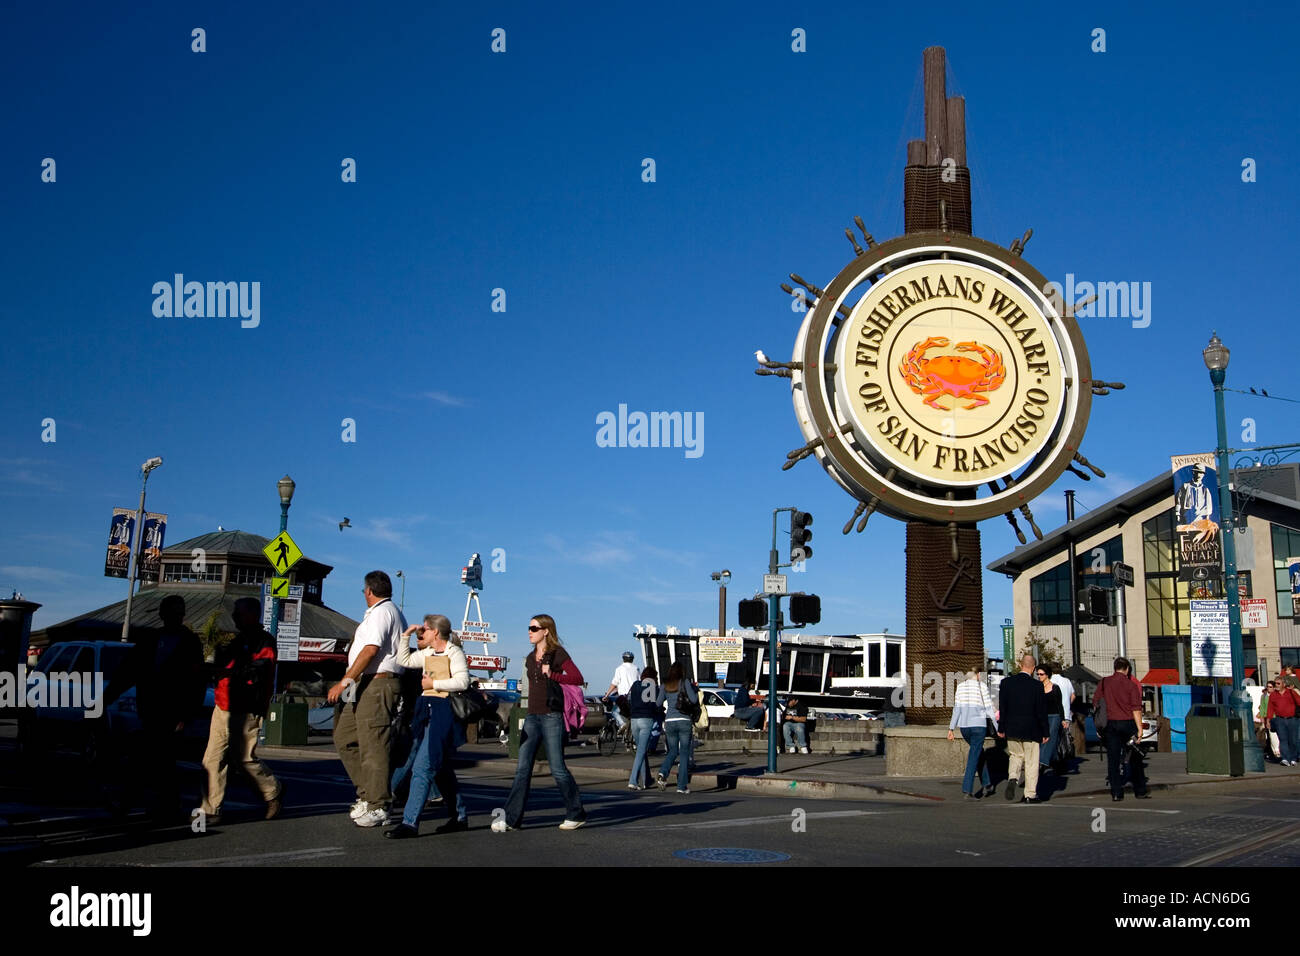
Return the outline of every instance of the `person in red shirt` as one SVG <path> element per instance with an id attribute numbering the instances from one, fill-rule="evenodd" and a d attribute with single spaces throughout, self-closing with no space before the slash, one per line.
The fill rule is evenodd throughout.
<path id="1" fill-rule="evenodd" d="M 1267 718 L 1271 728 L 1278 736 L 1282 766 L 1295 766 L 1300 756 L 1300 743 L 1297 732 L 1300 728 L 1300 717 L 1297 717 L 1297 703 L 1300 699 L 1300 693 L 1284 683 L 1280 683 L 1271 690 L 1268 696 Z"/>
<path id="2" fill-rule="evenodd" d="M 1131 675 L 1131 666 L 1127 658 L 1117 657 L 1114 662 L 1114 673 L 1100 682 L 1094 700 L 1094 709 L 1105 703 L 1107 712 L 1105 735 L 1108 759 L 1108 779 L 1114 802 L 1123 800 L 1123 781 L 1119 771 L 1126 749 L 1129 757 L 1129 773 L 1137 799 L 1149 798 L 1140 747 L 1129 743 L 1139 734 L 1142 721 L 1142 687 Z"/>
<path id="3" fill-rule="evenodd" d="M 236 600 L 232 613 L 237 629 L 234 639 L 216 651 L 215 665 L 218 677 L 214 693 L 214 705 L 209 739 L 203 762 L 207 777 L 207 786 L 202 805 L 206 824 L 214 825 L 220 822 L 229 764 L 237 761 L 267 803 L 266 819 L 273 819 L 280 814 L 283 786 L 257 757 L 255 751 L 262 720 L 269 706 L 276 655 L 275 640 L 261 626 L 261 602 L 255 598 L 247 597 Z"/>

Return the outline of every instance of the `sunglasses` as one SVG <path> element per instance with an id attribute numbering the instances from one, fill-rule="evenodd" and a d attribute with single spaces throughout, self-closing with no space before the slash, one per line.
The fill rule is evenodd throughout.
<path id="1" fill-rule="evenodd" d="M 541 626 L 533 626 L 529 625 L 528 630 L 531 632 L 535 632 L 544 630 L 545 628 Z"/>

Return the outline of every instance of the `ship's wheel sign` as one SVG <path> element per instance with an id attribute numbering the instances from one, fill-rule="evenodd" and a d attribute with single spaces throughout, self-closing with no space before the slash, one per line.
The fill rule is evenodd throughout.
<path id="1" fill-rule="evenodd" d="M 834 479 L 858 500 L 895 517 L 951 521 L 975 521 L 1025 506 L 1076 460 L 1091 405 L 1091 372 L 1084 343 L 1074 319 L 1059 312 L 1045 279 L 1014 253 L 974 237 L 939 232 L 915 234 L 877 244 L 850 263 L 817 297 L 801 328 L 790 367 L 796 413 L 810 453 L 815 454 Z"/>

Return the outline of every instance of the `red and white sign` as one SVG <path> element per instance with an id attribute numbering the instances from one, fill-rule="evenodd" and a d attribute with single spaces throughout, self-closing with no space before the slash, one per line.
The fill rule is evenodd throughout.
<path id="1" fill-rule="evenodd" d="M 329 653 L 334 652 L 337 640 L 331 639 L 305 638 L 300 637 L 298 641 L 299 650 L 303 652 L 320 653 Z"/>
<path id="2" fill-rule="evenodd" d="M 503 657 L 497 656 L 473 655 L 467 655 L 467 664 L 470 669 L 504 670 L 504 661 Z"/>
<path id="3" fill-rule="evenodd" d="M 1242 628 L 1268 628 L 1267 602 L 1265 598 L 1247 598 L 1240 600 L 1241 624 Z"/>

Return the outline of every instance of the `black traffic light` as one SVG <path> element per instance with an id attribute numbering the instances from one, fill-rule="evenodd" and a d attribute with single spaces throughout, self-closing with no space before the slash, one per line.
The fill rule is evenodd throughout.
<path id="1" fill-rule="evenodd" d="M 791 512 L 790 531 L 790 561 L 796 564 L 806 560 L 812 556 L 812 549 L 806 543 L 812 539 L 812 531 L 810 526 L 813 522 L 813 516 L 809 513 L 797 511 Z"/>
<path id="2" fill-rule="evenodd" d="M 1077 598 L 1079 611 L 1081 619 L 1087 622 L 1102 623 L 1113 625 L 1114 621 L 1111 606 L 1111 597 L 1109 589 L 1096 586 L 1089 586 L 1079 590 Z"/>
<path id="3" fill-rule="evenodd" d="M 799 592 L 789 595 L 789 611 L 792 622 L 796 624 L 817 624 L 820 620 L 820 599 L 818 595 Z"/>
<path id="4" fill-rule="evenodd" d="M 768 626 L 768 610 L 767 601 L 760 598 L 753 598 L 739 601 L 738 606 L 738 620 L 741 627 L 757 629 Z"/>

